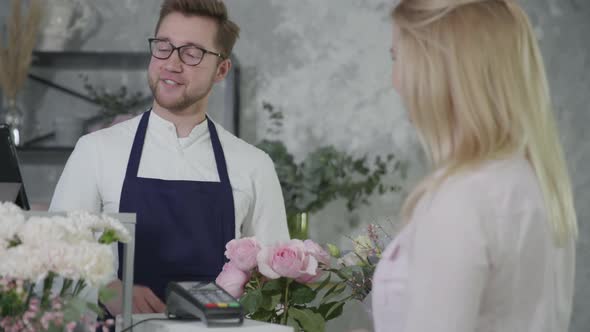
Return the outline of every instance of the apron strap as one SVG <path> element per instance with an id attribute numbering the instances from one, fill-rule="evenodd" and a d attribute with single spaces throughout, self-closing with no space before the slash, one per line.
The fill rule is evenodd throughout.
<path id="1" fill-rule="evenodd" d="M 208 123 L 208 127 L 209 131 L 216 162 L 219 177 L 222 184 L 227 185 L 231 188 L 231 186 L 227 170 L 226 162 L 224 154 L 215 125 L 209 118 L 210 117 L 206 116 Z"/>
<path id="2" fill-rule="evenodd" d="M 143 115 L 138 126 L 133 143 L 127 168 L 126 173 L 126 178 L 136 178 L 138 174 L 138 170 L 144 144 L 149 118 L 151 111 L 146 111 Z"/>

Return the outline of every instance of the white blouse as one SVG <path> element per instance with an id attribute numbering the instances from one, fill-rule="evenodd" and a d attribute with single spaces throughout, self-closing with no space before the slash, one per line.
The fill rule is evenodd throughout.
<path id="1" fill-rule="evenodd" d="M 68 161 L 57 185 L 50 207 L 51 211 L 85 210 L 92 212 L 118 212 L 122 186 L 133 141 L 141 115 L 112 127 L 83 136 L 78 142 Z M 243 141 L 216 124 L 217 131 L 224 151 L 229 177 L 233 191 L 235 211 L 235 237 L 256 236 L 261 243 L 270 243 L 289 239 L 283 197 L 273 162 L 266 153 Z M 139 177 L 173 180 L 219 181 L 216 164 L 206 121 L 196 126 L 187 138 L 178 138 L 174 124 L 165 120 L 153 112 L 150 117 L 138 173 Z"/>
<path id="2" fill-rule="evenodd" d="M 517 157 L 509 160 L 491 162 L 476 171 L 449 177 L 436 192 L 421 199 L 410 222 L 384 251 L 374 276 L 372 309 L 376 331 L 413 332 L 435 331 L 440 332 L 567 332 L 572 308 L 575 259 L 574 240 L 561 249 L 554 245 L 551 225 L 548 221 L 540 188 L 533 170 L 524 158 Z"/>

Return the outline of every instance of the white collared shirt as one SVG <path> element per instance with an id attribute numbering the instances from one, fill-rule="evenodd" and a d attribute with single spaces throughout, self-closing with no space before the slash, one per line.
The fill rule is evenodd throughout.
<path id="1" fill-rule="evenodd" d="M 141 115 L 111 127 L 81 137 L 68 161 L 57 185 L 50 206 L 51 211 L 85 210 L 92 212 L 118 212 L 121 192 L 131 148 Z M 216 124 L 218 135 L 224 151 L 229 177 L 233 191 L 235 214 L 236 237 L 255 236 L 261 243 L 271 243 L 289 239 L 283 198 L 280 186 L 273 163 L 266 153 L 238 138 Z M 175 125 L 152 112 L 150 117 L 138 173 L 139 177 L 169 180 L 220 181 L 217 169 L 207 124 L 207 120 L 196 126 L 186 138 L 177 138 Z"/>
<path id="2" fill-rule="evenodd" d="M 409 223 L 383 253 L 374 276 L 372 309 L 376 331 L 422 332 L 426 331 L 449 332 L 548 332 L 567 331 L 572 310 L 575 260 L 574 239 L 561 248 L 554 245 L 552 229 L 548 221 L 542 194 L 533 170 L 523 156 L 506 160 L 490 162 L 476 171 L 452 176 L 441 185 L 436 192 L 421 199 Z"/>

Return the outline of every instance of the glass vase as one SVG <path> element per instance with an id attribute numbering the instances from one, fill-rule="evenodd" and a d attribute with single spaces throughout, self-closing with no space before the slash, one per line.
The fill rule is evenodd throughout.
<path id="1" fill-rule="evenodd" d="M 2 107 L 3 112 L 3 116 L 1 122 L 6 124 L 10 126 L 14 143 L 18 146 L 22 144 L 23 120 L 24 116 L 23 109 L 21 105 L 16 97 L 4 97 Z"/>
<path id="2" fill-rule="evenodd" d="M 305 212 L 300 212 L 298 213 L 290 214 L 287 219 L 289 232 L 292 239 L 297 239 L 304 240 L 309 238 L 308 230 L 309 220 L 309 213 Z"/>

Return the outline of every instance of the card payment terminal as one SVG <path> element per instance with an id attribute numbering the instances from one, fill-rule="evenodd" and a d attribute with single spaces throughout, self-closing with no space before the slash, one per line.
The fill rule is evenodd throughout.
<path id="1" fill-rule="evenodd" d="M 207 326 L 235 326 L 242 325 L 244 317 L 242 308 L 239 302 L 228 293 L 213 282 L 169 282 L 166 288 L 166 314 L 169 319 L 199 319 L 204 322 Z"/>

